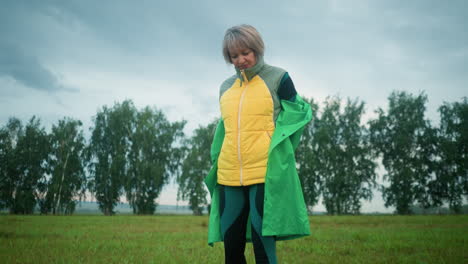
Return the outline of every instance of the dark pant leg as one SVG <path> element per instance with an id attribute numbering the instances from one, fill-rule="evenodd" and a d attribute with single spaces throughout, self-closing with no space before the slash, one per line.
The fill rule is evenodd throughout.
<path id="1" fill-rule="evenodd" d="M 262 236 L 263 204 L 264 206 L 264 184 L 258 184 L 250 186 L 249 194 L 250 216 L 252 227 L 252 241 L 254 246 L 255 258 L 257 264 L 262 263 L 277 263 L 276 250 L 276 242 L 274 237 L 270 236 Z"/>
<path id="2" fill-rule="evenodd" d="M 248 188 L 242 187 L 220 186 L 220 201 L 221 223 L 221 229 L 224 241 L 225 255 L 225 263 L 246 263 L 245 255 L 244 254 L 246 242 L 246 230 L 249 211 L 248 194 Z"/>

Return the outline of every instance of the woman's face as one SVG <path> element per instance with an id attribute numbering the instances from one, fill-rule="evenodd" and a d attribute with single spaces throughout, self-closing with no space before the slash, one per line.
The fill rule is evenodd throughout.
<path id="1" fill-rule="evenodd" d="M 256 64 L 256 58 L 255 54 L 253 50 L 249 48 L 242 48 L 236 47 L 238 48 L 230 49 L 229 52 L 232 64 L 239 69 L 242 70 L 252 67 Z"/>

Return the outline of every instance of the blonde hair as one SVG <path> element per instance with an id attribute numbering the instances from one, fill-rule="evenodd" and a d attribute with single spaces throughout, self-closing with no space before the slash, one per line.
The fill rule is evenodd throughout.
<path id="1" fill-rule="evenodd" d="M 254 27 L 250 25 L 243 24 L 241 25 L 232 27 L 226 30 L 223 42 L 223 54 L 224 58 L 227 63 L 232 63 L 229 51 L 235 48 L 249 48 L 253 50 L 257 58 L 263 57 L 264 53 L 264 43 L 258 31 Z"/>

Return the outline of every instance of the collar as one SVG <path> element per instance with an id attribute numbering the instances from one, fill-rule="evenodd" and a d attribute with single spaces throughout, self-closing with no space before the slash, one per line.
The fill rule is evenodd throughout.
<path id="1" fill-rule="evenodd" d="M 245 69 L 244 72 L 245 76 L 247 79 L 248 80 L 244 80 L 244 76 L 241 71 L 241 70 L 236 67 L 235 68 L 237 76 L 241 81 L 241 82 L 250 81 L 254 76 L 258 74 L 265 64 L 262 55 L 262 57 L 257 58 L 257 62 L 253 67 Z"/>

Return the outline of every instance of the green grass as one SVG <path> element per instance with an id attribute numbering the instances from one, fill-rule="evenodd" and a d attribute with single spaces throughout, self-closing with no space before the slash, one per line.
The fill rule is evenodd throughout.
<path id="1" fill-rule="evenodd" d="M 93 215 L 85 216 L 19 216 L 1 215 L 0 220 L 0 263 L 223 263 L 223 244 L 217 243 L 214 248 L 207 246 L 207 217 L 183 216 L 114 216 L 110 217 Z M 306 238 L 277 242 L 277 252 L 280 263 L 338 263 L 342 264 L 355 263 L 468 263 L 468 215 L 452 216 L 366 216 L 314 216 L 310 217 L 312 235 Z M 248 263 L 255 263 L 252 246 L 248 244 L 246 251 Z"/>

